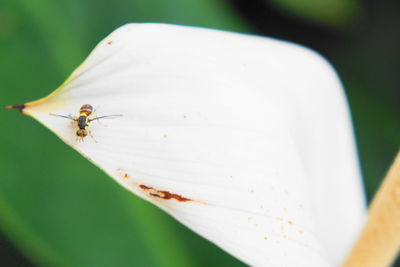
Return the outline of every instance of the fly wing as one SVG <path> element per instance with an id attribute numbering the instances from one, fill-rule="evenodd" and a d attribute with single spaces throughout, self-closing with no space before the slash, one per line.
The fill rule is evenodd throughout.
<path id="1" fill-rule="evenodd" d="M 75 118 L 71 115 L 69 114 L 68 116 L 64 115 L 49 113 L 49 115 L 57 117 L 65 118 L 70 119 L 75 121 L 77 119 Z"/>
<path id="2" fill-rule="evenodd" d="M 112 119 L 119 118 L 123 116 L 122 114 L 114 114 L 112 115 L 108 115 L 92 118 L 94 119 L 89 119 L 89 122 L 101 119 Z"/>

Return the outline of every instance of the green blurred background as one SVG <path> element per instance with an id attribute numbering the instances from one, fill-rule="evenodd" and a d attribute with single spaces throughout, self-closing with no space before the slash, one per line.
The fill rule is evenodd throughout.
<path id="1" fill-rule="evenodd" d="M 345 85 L 352 112 L 368 198 L 373 195 L 393 158 L 400 144 L 400 95 L 399 91 L 400 43 L 400 2 L 395 0 L 199 0 L 70 0 L 66 1 L 42 0 L 0 0 L 0 106 L 38 99 L 53 91 L 83 60 L 99 41 L 117 27 L 128 22 L 153 21 L 202 26 L 235 31 L 255 33 L 293 41 L 314 48 L 330 60 L 336 68 Z M 158 209 L 130 194 L 32 119 L 13 112 L 0 111 L 0 120 L 3 124 L 0 139 L 0 266 L 199 266 L 245 266 L 240 262 L 191 232 Z"/>

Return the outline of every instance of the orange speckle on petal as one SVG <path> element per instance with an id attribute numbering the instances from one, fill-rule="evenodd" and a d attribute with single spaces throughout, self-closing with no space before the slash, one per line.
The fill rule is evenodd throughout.
<path id="1" fill-rule="evenodd" d="M 121 168 L 119 168 L 116 170 L 123 179 L 129 179 L 130 177 L 130 176 L 126 171 Z"/>

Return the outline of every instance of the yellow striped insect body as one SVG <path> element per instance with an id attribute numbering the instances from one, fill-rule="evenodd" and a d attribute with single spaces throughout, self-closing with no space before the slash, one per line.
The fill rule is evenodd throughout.
<path id="1" fill-rule="evenodd" d="M 92 121 L 104 118 L 114 118 L 123 116 L 119 114 L 115 115 L 110 115 L 91 118 L 88 117 L 93 113 L 93 107 L 89 104 L 85 104 L 83 105 L 82 105 L 79 111 L 79 115 L 78 117 L 74 117 L 69 114 L 68 116 L 55 114 L 50 113 L 50 115 L 64 118 L 70 119 L 76 122 L 77 122 L 78 129 L 76 133 L 78 137 L 78 141 L 83 141 L 83 139 L 89 134 L 93 139 L 93 136 L 89 128 L 89 125 Z"/>
<path id="2" fill-rule="evenodd" d="M 76 134 L 81 140 L 88 135 L 88 132 L 91 136 L 91 133 L 89 129 L 89 124 L 91 120 L 89 119 L 89 115 L 91 115 L 93 111 L 93 107 L 91 105 L 87 104 L 83 105 L 82 105 L 79 112 L 79 116 L 77 119 L 78 128 L 79 128 L 76 133 Z"/>

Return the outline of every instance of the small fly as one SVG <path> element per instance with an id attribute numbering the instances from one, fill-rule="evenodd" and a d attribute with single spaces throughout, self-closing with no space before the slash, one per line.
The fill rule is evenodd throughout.
<path id="1" fill-rule="evenodd" d="M 105 118 L 114 118 L 121 117 L 123 116 L 119 114 L 113 115 L 109 115 L 97 117 L 91 119 L 91 118 L 88 117 L 93 113 L 93 107 L 89 104 L 86 104 L 82 105 L 79 111 L 79 116 L 77 117 L 69 115 L 68 116 L 55 114 L 50 113 L 50 115 L 64 118 L 70 119 L 76 122 L 77 122 L 78 129 L 76 133 L 77 136 L 79 141 L 83 141 L 83 139 L 89 134 L 93 139 L 93 136 L 89 128 L 89 124 L 93 121 Z"/>

